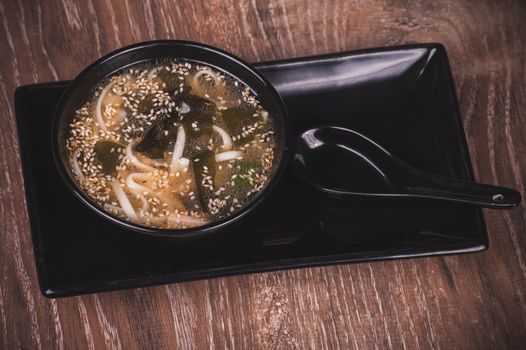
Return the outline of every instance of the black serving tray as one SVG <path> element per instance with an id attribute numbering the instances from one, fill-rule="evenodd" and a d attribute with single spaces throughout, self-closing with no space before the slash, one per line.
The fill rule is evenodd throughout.
<path id="1" fill-rule="evenodd" d="M 86 207 L 65 186 L 56 170 L 51 154 L 50 129 L 54 109 L 68 82 L 53 82 L 19 87 L 15 94 L 16 113 L 29 216 L 40 285 L 43 294 L 49 298 L 252 272 L 382 259 L 471 252 L 487 248 L 487 237 L 481 209 L 458 204 L 412 199 L 339 199 L 320 193 L 304 185 L 292 170 L 288 169 L 275 191 L 258 209 L 250 223 L 219 239 L 199 241 L 183 244 L 164 239 L 142 236 L 106 220 Z M 256 64 L 257 68 L 274 84 L 286 103 L 295 135 L 311 127 L 323 125 L 345 126 L 368 136 L 390 150 L 394 155 L 419 168 L 446 176 L 474 180 L 458 108 L 453 81 L 444 48 L 438 44 L 417 45 L 366 50 Z"/>

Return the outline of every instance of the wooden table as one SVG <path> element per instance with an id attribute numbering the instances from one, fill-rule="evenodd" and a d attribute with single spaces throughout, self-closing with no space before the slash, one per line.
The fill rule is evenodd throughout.
<path id="1" fill-rule="evenodd" d="M 162 38 L 176 38 L 200 41 L 226 49 L 252 62 L 378 46 L 418 42 L 442 42 L 448 49 L 477 180 L 514 187 L 524 193 L 526 171 L 526 3 L 522 1 L 415 1 L 254 1 L 246 2 L 214 0 L 181 2 L 144 0 L 44 1 L 0 0 L 0 348 L 56 348 L 60 349 L 139 348 L 344 348 L 443 349 L 518 348 L 526 345 L 526 245 L 525 206 L 509 212 L 485 211 L 491 246 L 488 252 L 468 255 L 370 263 L 249 275 L 53 300 L 43 299 L 38 288 L 25 202 L 13 106 L 14 88 L 23 84 L 72 78 L 85 66 L 107 52 L 134 42 Z"/>

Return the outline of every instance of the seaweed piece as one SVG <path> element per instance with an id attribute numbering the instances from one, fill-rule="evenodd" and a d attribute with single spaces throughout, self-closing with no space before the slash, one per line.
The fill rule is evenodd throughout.
<path id="1" fill-rule="evenodd" d="M 107 175 L 114 175 L 116 172 L 116 168 L 120 163 L 119 155 L 122 154 L 124 146 L 121 145 L 112 141 L 104 140 L 97 142 L 94 147 L 94 150 L 96 158 L 102 167 L 103 173 Z"/>
<path id="2" fill-rule="evenodd" d="M 214 135 L 213 128 L 216 109 L 215 103 L 200 97 L 189 94 L 182 99 L 180 110 L 182 123 L 184 125 L 187 138 L 187 152 L 186 156 L 191 157 L 199 153 L 199 149 L 206 149 L 210 140 Z"/>
<path id="3" fill-rule="evenodd" d="M 143 138 L 135 147 L 137 151 L 146 156 L 153 159 L 165 159 L 165 153 L 169 150 L 170 146 L 175 140 L 177 136 L 178 127 L 173 116 L 167 115 L 169 116 L 164 116 L 155 122 L 145 134 Z"/>
<path id="4" fill-rule="evenodd" d="M 263 123 L 263 118 L 253 116 L 258 112 L 255 107 L 249 106 L 251 107 L 235 107 L 222 111 L 222 118 L 223 122 L 232 136 L 240 137 L 235 142 L 236 144 L 247 143 L 255 138 L 254 132 L 250 133 L 246 131 L 256 123 Z M 243 135 L 244 131 L 246 135 Z"/>
<path id="5" fill-rule="evenodd" d="M 162 89 L 167 92 L 171 95 L 177 91 L 178 94 L 185 94 L 191 91 L 191 86 L 185 83 L 185 81 L 180 79 L 182 75 L 177 73 L 173 73 L 165 69 L 161 69 L 157 71 L 157 77 L 163 81 L 167 85 Z M 181 86 L 183 87 L 183 91 L 180 91 Z"/>
<path id="6" fill-rule="evenodd" d="M 149 95 L 143 99 L 138 102 L 138 104 L 137 111 L 142 114 L 149 114 L 152 109 L 154 108 L 154 104 L 153 99 L 156 97 L 153 95 Z"/>
<path id="7" fill-rule="evenodd" d="M 180 112 L 184 119 L 184 117 L 189 114 L 193 114 L 197 113 L 205 117 L 209 117 L 211 121 L 217 110 L 215 103 L 211 101 L 201 97 L 188 93 L 186 94 L 179 94 L 174 97 L 175 104 L 180 108 Z"/>

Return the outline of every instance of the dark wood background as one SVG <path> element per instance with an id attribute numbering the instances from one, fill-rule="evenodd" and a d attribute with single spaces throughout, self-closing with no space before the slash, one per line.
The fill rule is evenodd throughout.
<path id="1" fill-rule="evenodd" d="M 91 62 L 109 51 L 134 42 L 165 38 L 191 39 L 221 47 L 251 61 L 269 60 L 361 48 L 416 42 L 442 42 L 448 49 L 477 180 L 525 189 L 526 141 L 526 1 L 483 0 L 479 1 L 311 1 L 281 0 L 244 2 L 219 0 L 177 2 L 166 0 L 83 1 L 55 0 L 0 0 L 0 348 L 87 349 L 114 348 L 290 348 L 493 349 L 524 347 L 526 340 L 526 247 L 525 206 L 509 212 L 485 211 L 491 246 L 487 253 L 295 270 L 216 279 L 55 300 L 43 299 L 38 289 L 24 195 L 13 107 L 14 89 L 21 84 L 70 79 Z"/>

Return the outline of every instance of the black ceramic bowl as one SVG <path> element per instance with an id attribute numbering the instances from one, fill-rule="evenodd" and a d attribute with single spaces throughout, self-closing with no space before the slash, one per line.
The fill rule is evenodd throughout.
<path id="1" fill-rule="evenodd" d="M 272 85 L 252 67 L 240 59 L 222 50 L 203 44 L 185 41 L 165 40 L 139 43 L 115 51 L 101 58 L 82 71 L 69 85 L 61 98 L 54 115 L 51 140 L 53 154 L 57 168 L 64 182 L 75 195 L 86 205 L 105 218 L 134 231 L 149 235 L 171 238 L 196 238 L 221 231 L 226 231 L 230 225 L 249 215 L 269 194 L 275 187 L 283 173 L 288 159 L 289 126 L 285 105 Z M 206 64 L 235 77 L 243 82 L 252 89 L 273 120 L 276 131 L 276 157 L 273 174 L 268 183 L 246 206 L 228 217 L 196 228 L 180 229 L 162 229 L 136 224 L 122 219 L 106 211 L 93 202 L 83 191 L 76 182 L 68 162 L 69 153 L 66 147 L 66 141 L 69 123 L 76 111 L 103 80 L 122 69 L 136 64 L 165 58 L 181 58 Z"/>

